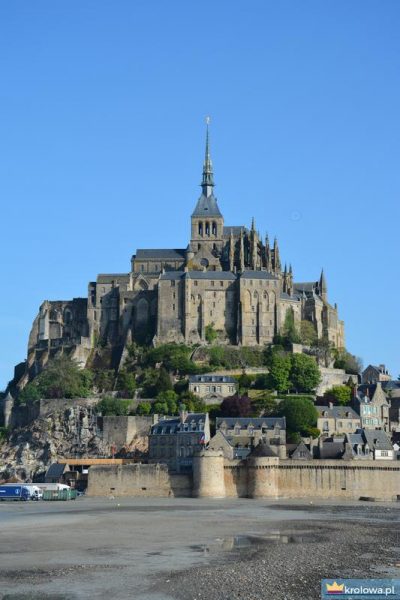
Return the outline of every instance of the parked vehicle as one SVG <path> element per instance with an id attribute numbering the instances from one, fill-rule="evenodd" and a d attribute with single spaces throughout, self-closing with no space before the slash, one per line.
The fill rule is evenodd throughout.
<path id="1" fill-rule="evenodd" d="M 43 497 L 43 490 L 35 484 L 31 483 L 26 483 L 22 484 L 3 484 L 2 487 L 14 487 L 20 485 L 28 489 L 29 493 L 29 499 L 34 500 L 41 500 Z"/>
<path id="2" fill-rule="evenodd" d="M 15 500 L 26 501 L 30 499 L 31 495 L 30 490 L 25 486 L 16 484 L 12 485 L 0 485 L 0 500 Z"/>

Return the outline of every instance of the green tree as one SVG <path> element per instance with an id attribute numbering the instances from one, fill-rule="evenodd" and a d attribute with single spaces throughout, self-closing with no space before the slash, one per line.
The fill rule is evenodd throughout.
<path id="1" fill-rule="evenodd" d="M 17 404 L 25 405 L 28 404 L 33 404 L 41 399 L 41 393 L 38 385 L 36 381 L 29 383 L 19 392 L 17 399 Z"/>
<path id="2" fill-rule="evenodd" d="M 238 380 L 239 388 L 242 391 L 248 391 L 251 386 L 253 379 L 251 376 L 245 373 L 243 373 L 239 376 Z"/>
<path id="3" fill-rule="evenodd" d="M 314 346 L 317 341 L 317 333 L 314 326 L 311 322 L 306 320 L 302 320 L 300 324 L 300 336 L 302 344 L 309 346 Z"/>
<path id="4" fill-rule="evenodd" d="M 291 357 L 291 364 L 290 377 L 292 385 L 297 392 L 311 392 L 317 387 L 321 380 L 321 375 L 318 366 L 313 358 L 303 354 L 293 354 Z"/>
<path id="5" fill-rule="evenodd" d="M 87 397 L 91 392 L 93 384 L 93 373 L 88 370 L 79 368 L 76 362 L 65 356 L 60 356 L 50 361 L 39 375 L 35 379 L 32 383 L 32 386 L 37 386 L 40 398 L 72 398 Z M 34 396 L 33 387 L 30 387 L 29 393 Z"/>
<path id="6" fill-rule="evenodd" d="M 157 395 L 157 402 L 166 403 L 168 408 L 167 409 L 168 413 L 172 415 L 178 414 L 178 406 L 177 399 L 178 401 L 178 396 L 176 392 L 172 390 L 169 390 L 161 392 Z"/>
<path id="7" fill-rule="evenodd" d="M 100 369 L 92 370 L 93 374 L 93 384 L 97 389 L 101 393 L 105 392 L 112 391 L 114 387 L 115 375 L 114 370 Z"/>
<path id="8" fill-rule="evenodd" d="M 128 415 L 130 404 L 130 400 L 124 400 L 110 396 L 105 396 L 101 401 L 97 403 L 96 408 L 98 412 L 105 416 L 124 416 Z"/>
<path id="9" fill-rule="evenodd" d="M 168 406 L 167 402 L 156 402 L 152 405 L 153 411 L 156 414 L 168 414 Z"/>
<path id="10" fill-rule="evenodd" d="M 324 396 L 325 400 L 344 406 L 349 404 L 351 400 L 352 389 L 347 385 L 336 385 L 338 386 L 333 386 L 329 389 L 325 391 Z"/>
<path id="11" fill-rule="evenodd" d="M 277 415 L 278 409 L 278 405 L 275 397 L 268 394 L 263 394 L 263 395 L 253 399 L 252 398 L 253 416 L 258 417 L 266 417 L 273 416 Z"/>
<path id="12" fill-rule="evenodd" d="M 118 374 L 116 384 L 116 389 L 126 396 L 131 398 L 134 396 L 136 388 L 136 381 L 134 373 L 130 372 L 125 369 L 121 369 Z"/>
<path id="13" fill-rule="evenodd" d="M 151 403 L 146 401 L 143 401 L 138 404 L 136 411 L 137 414 L 141 416 L 146 416 L 150 414 L 152 409 L 152 407 Z"/>
<path id="14" fill-rule="evenodd" d="M 292 343 L 301 343 L 301 338 L 298 330 L 295 323 L 294 312 L 292 308 L 289 308 L 286 312 L 283 326 L 282 330 L 282 334 Z"/>
<path id="15" fill-rule="evenodd" d="M 353 355 L 343 348 L 338 350 L 334 351 L 335 356 L 334 367 L 337 368 L 344 369 L 346 373 L 357 375 L 361 373 L 363 367 L 362 362 L 360 358 Z"/>
<path id="16" fill-rule="evenodd" d="M 210 344 L 211 344 L 217 339 L 218 335 L 218 334 L 214 327 L 214 323 L 212 323 L 205 326 L 205 335 L 206 341 Z"/>
<path id="17" fill-rule="evenodd" d="M 291 386 L 290 376 L 291 368 L 291 361 L 289 356 L 279 353 L 274 353 L 272 356 L 269 369 L 269 387 L 278 391 L 279 392 L 284 392 L 289 390 Z"/>
<path id="18" fill-rule="evenodd" d="M 310 435 L 310 428 L 316 427 L 318 415 L 318 413 L 312 401 L 307 399 L 300 399 L 286 398 L 281 401 L 278 408 L 278 415 L 286 417 L 286 424 L 288 432 L 292 434 L 297 433 L 304 435 Z"/>

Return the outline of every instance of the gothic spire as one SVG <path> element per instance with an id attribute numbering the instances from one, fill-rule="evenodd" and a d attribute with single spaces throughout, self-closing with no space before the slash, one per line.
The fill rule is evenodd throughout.
<path id="1" fill-rule="evenodd" d="M 214 186 L 213 169 L 210 153 L 209 144 L 209 127 L 210 119 L 208 116 L 206 119 L 206 138 L 205 157 L 203 166 L 203 170 L 202 181 L 201 185 L 204 196 L 208 197 L 208 196 L 212 195 Z"/>
<path id="2" fill-rule="evenodd" d="M 319 283 L 319 293 L 322 299 L 325 300 L 327 299 L 327 286 L 326 279 L 324 274 L 324 270 L 322 268 Z"/>

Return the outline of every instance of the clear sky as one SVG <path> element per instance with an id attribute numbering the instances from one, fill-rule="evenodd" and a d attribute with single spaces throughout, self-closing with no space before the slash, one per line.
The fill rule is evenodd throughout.
<path id="1" fill-rule="evenodd" d="M 253 215 L 260 232 L 278 236 L 283 261 L 293 262 L 295 280 L 316 280 L 324 266 L 331 301 L 338 303 L 341 316 L 346 322 L 347 349 L 363 358 L 364 364 L 386 362 L 396 378 L 400 371 L 399 349 L 400 101 L 400 2 L 396 0 L 267 1 L 87 0 L 70 2 L 6 0 L 0 3 L 0 197 L 1 203 L 0 390 L 12 376 L 14 364 L 24 359 L 30 326 L 42 301 L 86 296 L 88 283 L 99 273 L 127 272 L 136 247 L 186 247 L 190 236 L 189 217 L 198 197 L 204 147 L 204 116 L 211 114 L 211 138 L 217 196 L 227 224 L 250 224 Z"/>

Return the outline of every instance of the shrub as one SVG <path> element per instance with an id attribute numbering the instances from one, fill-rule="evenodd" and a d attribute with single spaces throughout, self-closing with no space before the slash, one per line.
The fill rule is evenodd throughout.
<path id="1" fill-rule="evenodd" d="M 340 405 L 347 405 L 350 403 L 352 390 L 348 385 L 337 385 L 325 391 L 324 398 L 326 401 L 336 403 Z"/>
<path id="2" fill-rule="evenodd" d="M 304 435 L 309 435 L 310 427 L 315 427 L 317 422 L 318 413 L 311 400 L 303 399 L 285 398 L 280 403 L 278 409 L 278 415 L 286 417 L 286 422 L 287 430 L 292 433 L 297 432 Z"/>
<path id="3" fill-rule="evenodd" d="M 321 375 L 316 361 L 311 357 L 307 356 L 304 354 L 293 354 L 291 357 L 291 363 L 290 378 L 293 388 L 300 392 L 308 392 L 312 391 L 317 387 L 321 380 Z"/>
<path id="4" fill-rule="evenodd" d="M 206 341 L 210 344 L 211 344 L 217 339 L 218 335 L 217 331 L 214 328 L 214 322 L 210 324 L 206 325 L 205 331 L 205 335 Z"/>
<path id="5" fill-rule="evenodd" d="M 130 401 L 112 397 L 110 396 L 105 396 L 101 401 L 97 403 L 96 408 L 103 416 L 124 416 L 128 415 L 129 410 L 130 406 Z"/>
<path id="6" fill-rule="evenodd" d="M 138 404 L 136 411 L 137 414 L 142 416 L 146 416 L 150 414 L 152 409 L 152 404 L 149 402 L 143 401 Z"/>

